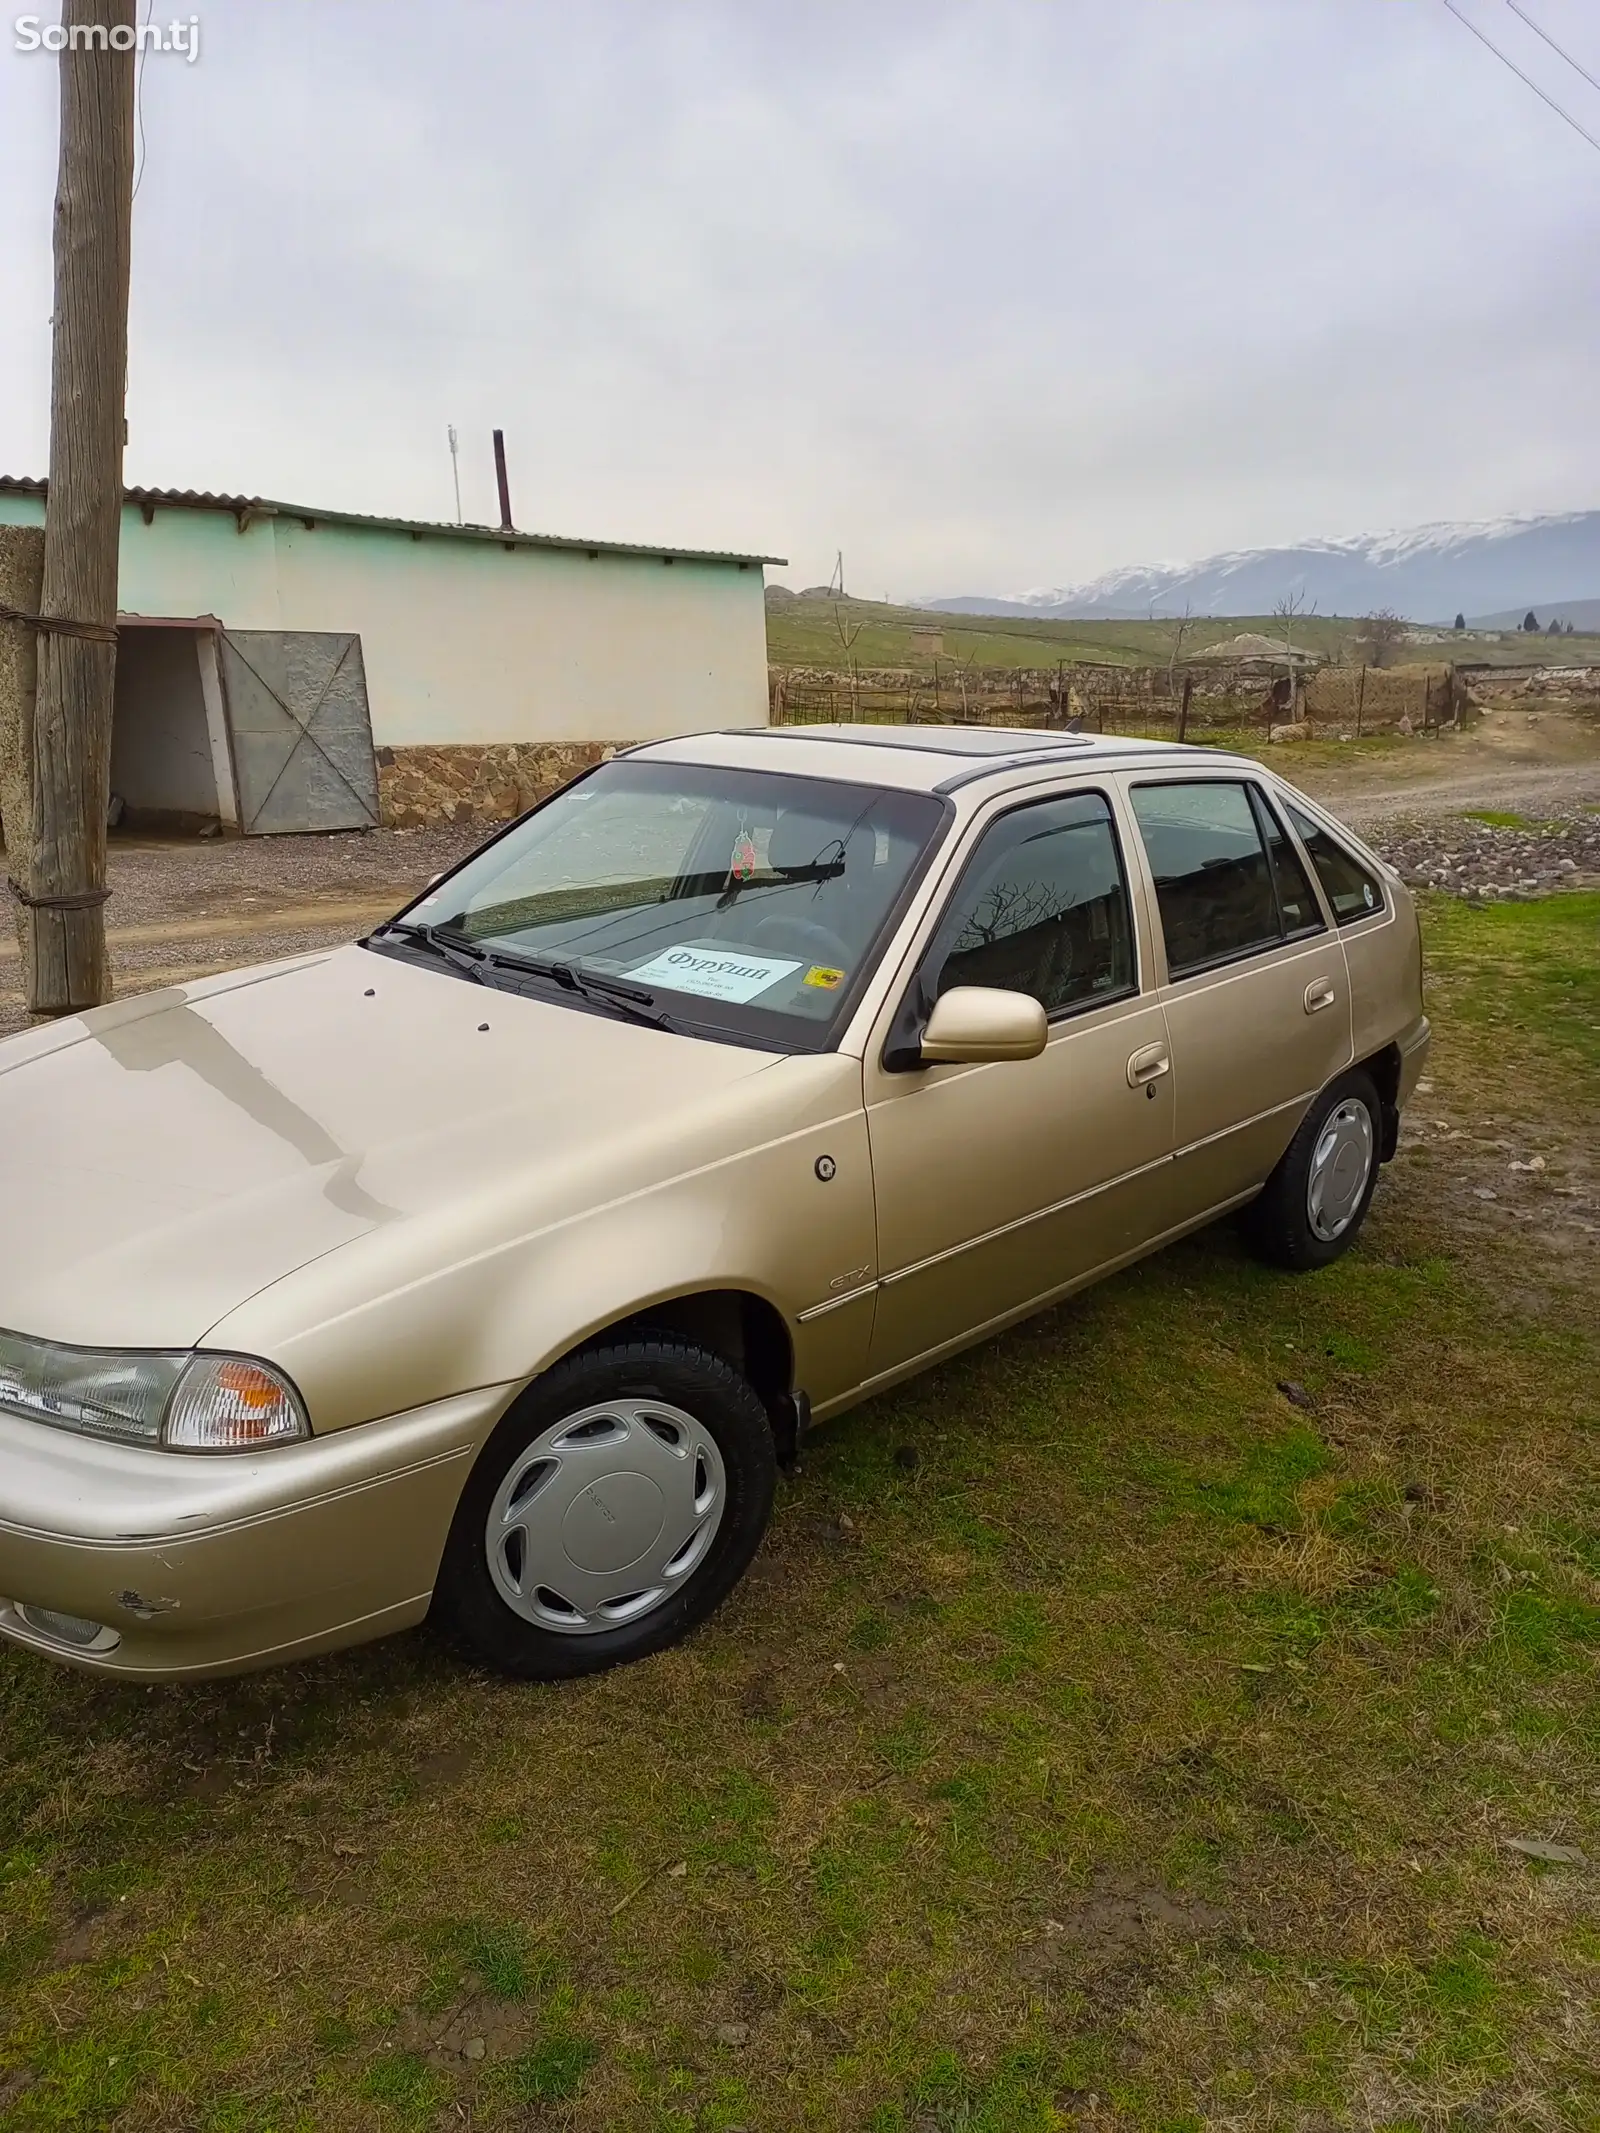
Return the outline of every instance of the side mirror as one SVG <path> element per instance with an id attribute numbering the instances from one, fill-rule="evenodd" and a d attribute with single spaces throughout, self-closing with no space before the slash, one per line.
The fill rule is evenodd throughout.
<path id="1" fill-rule="evenodd" d="M 1044 1051 L 1049 1030 L 1043 1005 L 1029 995 L 995 988 L 955 987 L 937 1000 L 921 1040 L 920 1059 L 923 1064 L 976 1063 L 1031 1059 Z"/>

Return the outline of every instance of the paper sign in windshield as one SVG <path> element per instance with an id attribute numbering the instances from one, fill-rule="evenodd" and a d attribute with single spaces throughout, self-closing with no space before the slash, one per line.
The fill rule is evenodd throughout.
<path id="1" fill-rule="evenodd" d="M 690 944 L 671 947 L 627 974 L 632 981 L 736 1004 L 750 1002 L 801 967 L 799 962 L 734 951 L 716 944 Z"/>

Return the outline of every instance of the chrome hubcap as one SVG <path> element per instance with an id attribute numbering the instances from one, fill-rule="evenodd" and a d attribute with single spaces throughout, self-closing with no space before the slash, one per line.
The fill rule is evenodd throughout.
<path id="1" fill-rule="evenodd" d="M 1374 1161 L 1375 1137 L 1371 1116 L 1365 1104 L 1357 1099 L 1347 1099 L 1336 1106 L 1323 1123 L 1311 1160 L 1307 1197 L 1308 1223 L 1314 1235 L 1322 1241 L 1334 1241 L 1346 1230 L 1362 1203 Z"/>
<path id="2" fill-rule="evenodd" d="M 702 1561 L 721 1522 L 727 1495 L 724 1462 L 713 1437 L 691 1414 L 656 1400 L 629 1398 L 583 1409 L 555 1424 L 526 1447 L 504 1478 L 490 1507 L 485 1538 L 489 1570 L 500 1596 L 515 1613 L 540 1628 L 570 1634 L 595 1634 L 638 1619 L 665 1603 Z"/>

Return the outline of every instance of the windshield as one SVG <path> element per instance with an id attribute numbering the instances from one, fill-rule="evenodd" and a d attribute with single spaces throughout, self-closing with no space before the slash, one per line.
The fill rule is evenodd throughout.
<path id="1" fill-rule="evenodd" d="M 869 967 L 878 937 L 898 905 L 945 812 L 932 796 L 747 770 L 619 758 L 556 796 L 411 906 L 408 919 L 485 948 L 566 966 L 580 977 L 625 984 L 653 997 L 675 1025 L 749 1037 L 797 1049 L 820 1049 Z"/>

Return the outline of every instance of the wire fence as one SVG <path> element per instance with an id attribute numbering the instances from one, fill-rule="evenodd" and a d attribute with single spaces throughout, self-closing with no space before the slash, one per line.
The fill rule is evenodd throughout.
<path id="1" fill-rule="evenodd" d="M 1300 724 L 1353 737 L 1402 726 L 1422 730 L 1456 721 L 1465 700 L 1453 666 L 1441 665 L 1380 668 L 1324 665 L 1295 673 L 1258 666 L 1106 667 L 1062 662 L 1051 668 L 999 668 L 935 661 L 930 669 L 770 667 L 769 712 L 772 724 L 963 724 L 1032 728 L 1063 728 L 1149 738 L 1186 738 L 1207 732 Z"/>

